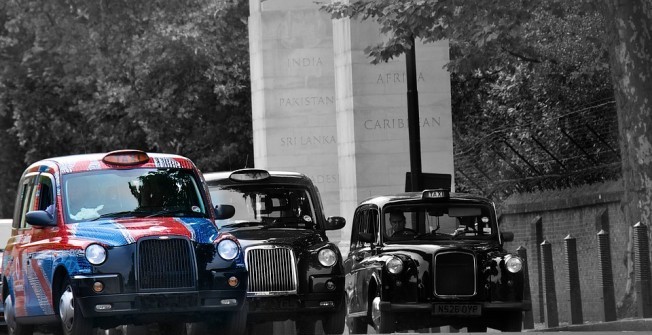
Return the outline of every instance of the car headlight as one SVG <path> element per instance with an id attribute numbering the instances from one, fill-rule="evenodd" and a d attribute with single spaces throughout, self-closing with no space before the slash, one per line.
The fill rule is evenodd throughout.
<path id="1" fill-rule="evenodd" d="M 318 259 L 321 265 L 325 266 L 326 267 L 330 267 L 334 265 L 337 261 L 337 257 L 336 253 L 332 250 L 328 248 L 327 248 L 320 250 L 318 254 Z"/>
<path id="2" fill-rule="evenodd" d="M 392 257 L 386 264 L 387 268 L 388 271 L 393 274 L 397 274 L 401 272 L 403 269 L 403 262 L 400 258 L 396 257 Z"/>
<path id="3" fill-rule="evenodd" d="M 236 258 L 239 252 L 239 248 L 237 243 L 229 239 L 224 239 L 218 243 L 217 248 L 218 253 L 220 257 L 226 260 L 232 260 Z"/>
<path id="4" fill-rule="evenodd" d="M 107 256 L 106 249 L 102 246 L 98 244 L 90 244 L 85 250 L 85 256 L 88 261 L 93 265 L 100 265 L 106 260 Z"/>
<path id="5" fill-rule="evenodd" d="M 516 256 L 508 255 L 505 259 L 505 265 L 508 271 L 512 273 L 517 273 L 521 271 L 523 267 L 523 263 L 521 259 L 520 258 Z"/>

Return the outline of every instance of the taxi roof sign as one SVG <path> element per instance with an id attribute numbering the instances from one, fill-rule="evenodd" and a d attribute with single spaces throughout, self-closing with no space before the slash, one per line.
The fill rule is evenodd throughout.
<path id="1" fill-rule="evenodd" d="M 132 150 L 128 149 L 126 150 L 118 150 L 107 153 L 102 159 L 103 162 L 107 164 L 126 166 L 131 165 L 136 165 L 145 163 L 149 161 L 149 156 L 145 152 L 138 150 Z"/>
<path id="2" fill-rule="evenodd" d="M 432 189 L 430 190 L 424 190 L 422 193 L 422 198 L 425 199 L 445 199 L 449 198 L 451 192 L 447 189 Z"/>
<path id="3" fill-rule="evenodd" d="M 229 177 L 231 180 L 238 181 L 254 181 L 263 180 L 269 178 L 270 176 L 269 172 L 265 170 L 259 169 L 241 169 L 233 172 Z"/>

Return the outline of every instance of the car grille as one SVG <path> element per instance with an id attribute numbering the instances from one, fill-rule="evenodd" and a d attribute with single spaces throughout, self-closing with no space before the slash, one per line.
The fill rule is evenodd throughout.
<path id="1" fill-rule="evenodd" d="M 289 248 L 277 246 L 261 246 L 248 248 L 246 254 L 246 263 L 249 274 L 249 278 L 248 295 L 253 296 L 276 295 L 295 293 L 297 292 L 297 280 L 295 260 L 293 251 Z"/>
<path id="2" fill-rule="evenodd" d="M 444 297 L 449 296 L 473 296 L 476 292 L 476 261 L 473 253 L 449 251 L 447 252 L 441 252 L 435 255 L 435 295 Z"/>
<path id="3" fill-rule="evenodd" d="M 194 256 L 190 242 L 186 239 L 179 238 L 161 239 L 151 239 L 141 240 L 138 245 L 138 283 L 140 289 L 150 290 L 177 288 L 191 288 L 195 287 L 195 265 Z"/>

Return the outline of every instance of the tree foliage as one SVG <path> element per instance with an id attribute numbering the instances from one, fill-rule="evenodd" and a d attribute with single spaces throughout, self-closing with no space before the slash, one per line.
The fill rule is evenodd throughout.
<path id="1" fill-rule="evenodd" d="M 252 164 L 251 119 L 247 25 L 248 1 L 172 0 L 133 0 L 103 1 L 59 0 L 46 2 L 31 0 L 10 0 L 0 4 L 0 112 L 4 159 L 19 163 L 0 165 L 4 178 L 12 181 L 3 191 L 1 214 L 6 217 L 10 214 L 5 203 L 13 203 L 15 183 L 26 164 L 51 156 L 129 148 L 181 154 L 193 159 L 202 170 L 230 169 Z"/>
<path id="2" fill-rule="evenodd" d="M 390 36 L 384 43 L 367 47 L 366 51 L 373 62 L 386 61 L 412 47 L 412 37 L 427 42 L 449 39 L 451 47 L 451 60 L 448 66 L 452 79 L 454 140 L 457 189 L 499 197 L 515 192 L 588 183 L 618 176 L 619 154 L 609 148 L 618 148 L 615 118 L 601 118 L 615 113 L 609 54 L 606 18 L 591 1 L 570 2 L 557 0 L 531 1 L 492 1 L 470 0 L 440 1 L 417 0 L 411 1 L 359 0 L 348 3 L 336 2 L 322 6 L 334 17 L 376 21 L 382 31 Z"/>

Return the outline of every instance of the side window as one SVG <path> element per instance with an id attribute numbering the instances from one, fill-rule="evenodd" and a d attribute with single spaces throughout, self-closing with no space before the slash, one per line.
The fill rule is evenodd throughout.
<path id="1" fill-rule="evenodd" d="M 363 212 L 360 210 L 356 210 L 353 220 L 351 238 L 350 245 L 350 249 L 354 250 L 359 248 L 358 241 L 358 234 L 359 232 L 362 214 Z"/>
<path id="2" fill-rule="evenodd" d="M 39 183 L 37 186 L 36 202 L 37 200 L 36 209 L 41 210 L 48 211 L 54 217 L 54 211 L 55 195 L 53 181 L 53 177 L 48 174 L 41 174 L 39 177 Z"/>
<path id="3" fill-rule="evenodd" d="M 370 246 L 370 243 L 361 241 L 357 238 L 361 233 L 370 234 L 375 240 L 377 235 L 377 229 L 376 227 L 378 223 L 378 215 L 376 210 L 369 208 L 365 208 L 356 212 L 354 219 L 354 234 L 352 234 L 352 239 L 351 244 L 352 248 L 361 248 L 365 247 Z"/>
<path id="4" fill-rule="evenodd" d="M 377 241 L 378 238 L 377 233 L 379 230 L 379 215 L 377 210 L 375 209 L 370 209 L 367 216 L 369 233 L 371 233 L 375 240 Z"/>
<path id="5" fill-rule="evenodd" d="M 25 221 L 25 214 L 29 211 L 34 209 L 35 188 L 35 176 L 27 176 L 23 181 L 22 185 L 20 186 L 20 190 L 17 196 L 16 210 L 14 217 L 13 224 L 13 228 L 23 229 L 27 227 L 27 223 Z"/>

